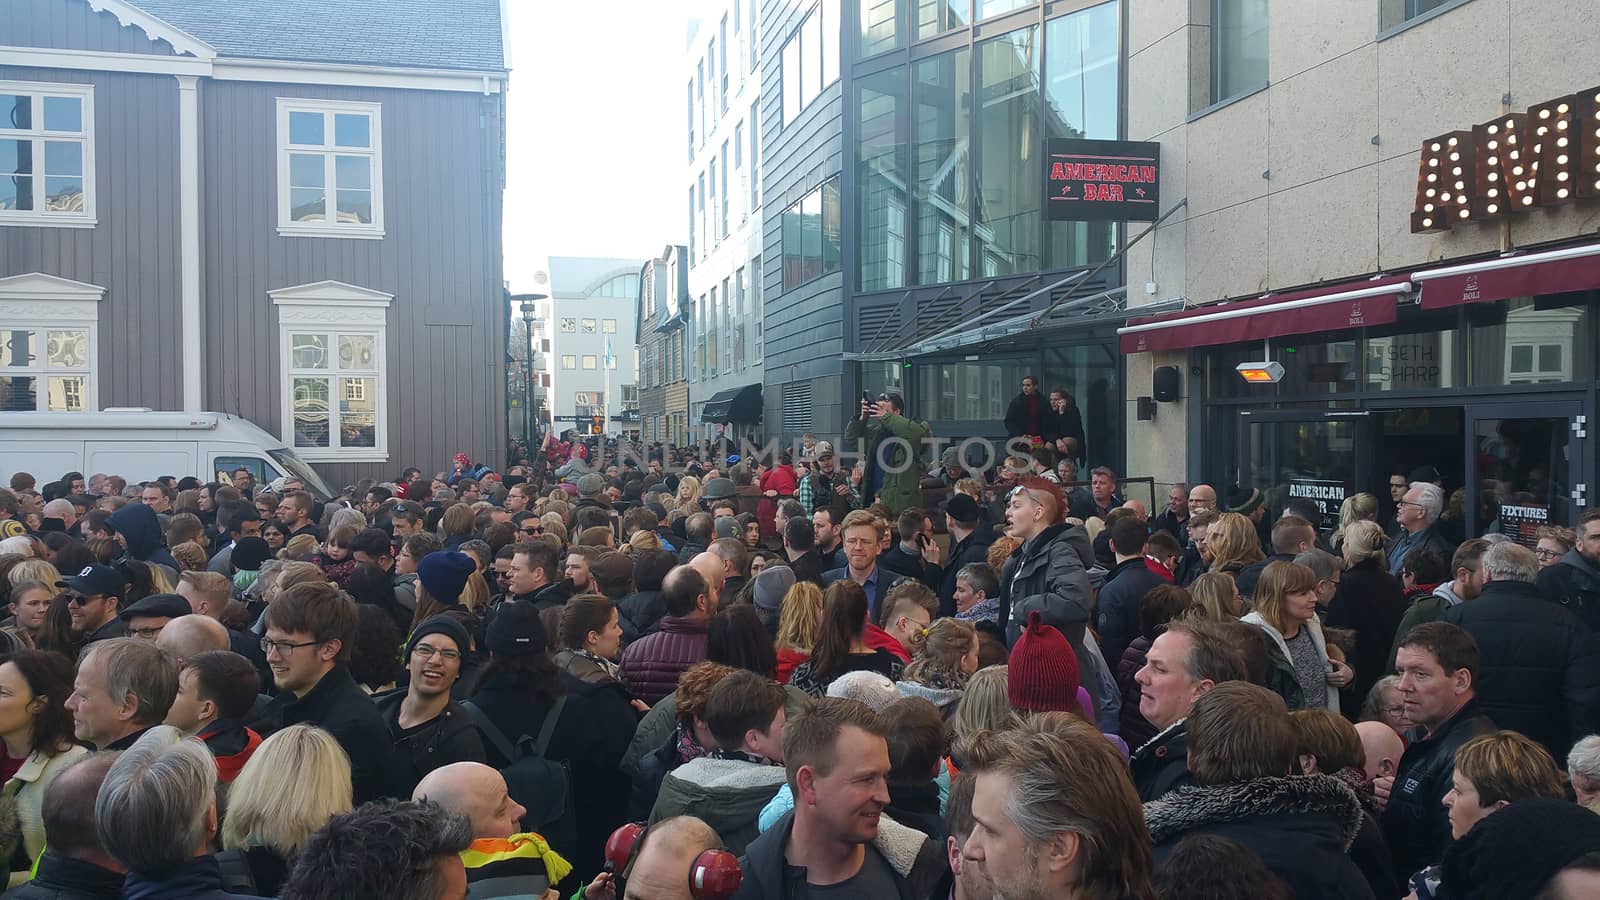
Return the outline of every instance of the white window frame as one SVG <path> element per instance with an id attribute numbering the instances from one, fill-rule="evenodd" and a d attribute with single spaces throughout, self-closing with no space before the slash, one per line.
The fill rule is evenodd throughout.
<path id="1" fill-rule="evenodd" d="M 269 296 L 278 313 L 278 327 L 281 421 L 281 437 L 301 458 L 310 461 L 339 462 L 389 462 L 386 345 L 387 312 L 394 295 L 337 281 L 325 281 L 269 291 Z M 295 446 L 293 420 L 293 380 L 297 371 L 292 366 L 292 334 L 309 332 L 328 334 L 331 350 L 336 348 L 339 335 L 371 336 L 374 344 L 374 367 L 354 377 L 372 377 L 376 383 L 375 447 L 341 447 L 337 388 L 330 389 L 329 448 Z M 317 375 L 337 380 L 340 369 L 331 368 Z"/>
<path id="2" fill-rule="evenodd" d="M 337 101 L 278 97 L 277 102 L 277 171 L 278 235 L 290 237 L 381 239 L 385 236 L 384 223 L 381 103 L 370 102 Z M 372 224 L 341 224 L 331 218 L 322 222 L 296 222 L 290 217 L 289 158 L 292 148 L 295 153 L 322 153 L 325 157 L 325 188 L 330 202 L 337 206 L 337 187 L 334 158 L 339 155 L 367 155 L 371 160 Z M 316 112 L 326 116 L 339 113 L 369 115 L 371 122 L 371 148 L 334 148 L 331 123 L 325 125 L 325 137 L 328 142 L 321 150 L 307 147 L 290 148 L 289 139 L 289 117 L 291 112 Z"/>
<path id="3" fill-rule="evenodd" d="M 0 278 L 0 321 L 6 329 L 38 331 L 44 341 L 44 332 L 55 328 L 87 331 L 86 357 L 87 365 L 82 368 L 49 368 L 44 345 L 39 346 L 41 363 L 27 368 L 0 368 L 0 375 L 19 375 L 38 378 L 35 410 L 0 414 L 48 412 L 48 377 L 52 375 L 85 376 L 85 411 L 98 411 L 98 305 L 104 296 L 105 289 L 98 286 L 36 272 Z"/>
<path id="4" fill-rule="evenodd" d="M 91 228 L 97 224 L 95 201 L 94 110 L 94 85 L 84 84 L 14 81 L 0 81 L 0 94 L 25 94 L 34 97 L 34 128 L 22 130 L 0 126 L 0 140 L 30 139 L 34 145 L 35 171 L 32 175 L 34 190 L 34 210 L 0 210 L 0 226 Z M 47 141 L 81 140 L 83 147 L 83 210 L 79 212 L 48 212 L 44 209 L 45 185 L 43 143 Z M 82 133 L 44 131 L 43 97 L 70 97 L 81 101 Z"/>
<path id="5" fill-rule="evenodd" d="M 562 354 L 560 358 L 561 370 L 577 370 L 577 354 Z"/>

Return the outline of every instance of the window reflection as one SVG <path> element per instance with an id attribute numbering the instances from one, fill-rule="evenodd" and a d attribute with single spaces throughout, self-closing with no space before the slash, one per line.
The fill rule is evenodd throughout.
<path id="1" fill-rule="evenodd" d="M 916 277 L 918 284 L 940 283 L 969 278 L 968 252 L 971 224 L 968 205 L 971 154 L 969 113 L 971 109 L 970 50 L 963 48 L 917 63 L 912 84 L 914 116 L 913 170 L 917 258 Z"/>
<path id="2" fill-rule="evenodd" d="M 905 148 L 898 123 L 905 107 L 906 68 L 898 67 L 865 77 L 857 82 L 858 142 L 857 153 L 860 237 L 859 287 L 863 292 L 901 287 L 904 283 L 906 200 Z"/>
<path id="3" fill-rule="evenodd" d="M 1472 384 L 1501 385 L 1569 382 L 1583 376 L 1578 355 L 1580 335 L 1587 334 L 1587 308 L 1583 306 L 1560 306 L 1523 298 L 1500 303 L 1482 305 L 1468 311 L 1470 330 L 1470 368 Z"/>
<path id="4" fill-rule="evenodd" d="M 1285 373 L 1279 390 L 1285 394 L 1320 394 L 1350 392 L 1357 389 L 1361 370 L 1361 357 L 1357 337 L 1352 337 L 1328 341 L 1302 343 L 1293 338 L 1274 342 L 1273 357 L 1284 366 Z M 1235 379 L 1242 381 L 1236 373 L 1232 373 Z"/>
<path id="5" fill-rule="evenodd" d="M 979 138 L 977 217 L 982 275 L 991 276 L 1036 271 L 1040 268 L 1041 180 L 1038 155 L 1041 144 L 1038 126 L 1040 79 L 1037 26 L 1029 26 L 979 44 L 979 83 L 980 105 L 976 127 Z"/>

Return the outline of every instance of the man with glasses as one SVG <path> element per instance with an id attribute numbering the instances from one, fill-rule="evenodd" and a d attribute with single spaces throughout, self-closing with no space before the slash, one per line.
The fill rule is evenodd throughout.
<path id="1" fill-rule="evenodd" d="M 865 589 L 869 605 L 869 620 L 876 621 L 889 586 L 900 578 L 877 565 L 883 538 L 888 536 L 888 524 L 868 510 L 854 510 L 844 517 L 840 527 L 846 566 L 822 573 L 823 587 L 846 578 L 855 581 Z"/>
<path id="2" fill-rule="evenodd" d="M 358 621 L 355 604 L 327 582 L 300 583 L 280 592 L 266 609 L 262 645 L 279 694 L 264 710 L 263 723 L 272 731 L 295 724 L 313 725 L 330 732 L 350 759 L 355 802 L 359 804 L 393 794 L 392 755 L 393 744 L 381 714 L 346 668 Z"/>
<path id="3" fill-rule="evenodd" d="M 504 502 L 505 509 L 514 514 L 520 513 L 530 509 L 531 499 L 531 489 L 525 484 L 520 483 L 510 487 Z"/>
<path id="4" fill-rule="evenodd" d="M 458 762 L 486 762 L 483 743 L 467 712 L 451 699 L 451 690 L 460 678 L 464 653 L 470 648 L 470 637 L 464 625 L 450 615 L 438 615 L 426 620 L 415 629 L 406 645 L 406 666 L 409 677 L 408 686 L 377 697 L 375 702 L 394 745 L 394 790 L 398 796 L 409 797 L 422 778 L 438 767 Z"/>
<path id="5" fill-rule="evenodd" d="M 126 579 L 117 568 L 100 565 L 85 566 L 78 574 L 57 582 L 56 586 L 64 589 L 62 597 L 67 601 L 71 634 L 89 644 L 97 641 L 126 636 L 126 626 L 119 618 L 120 602 L 127 585 Z"/>
<path id="6" fill-rule="evenodd" d="M 1191 516 L 1203 511 L 1217 511 L 1217 495 L 1215 489 L 1207 484 L 1197 484 L 1188 490 L 1187 505 L 1188 511 Z"/>
<path id="7" fill-rule="evenodd" d="M 518 541 L 524 541 L 541 536 L 545 533 L 544 525 L 540 517 L 532 511 L 525 511 L 514 514 L 511 520 L 518 533 Z"/>
<path id="8" fill-rule="evenodd" d="M 1441 559 L 1451 557 L 1455 548 L 1437 529 L 1436 524 L 1442 512 L 1445 498 L 1443 489 L 1433 482 L 1417 481 L 1412 483 L 1399 502 L 1396 519 L 1400 529 L 1388 552 L 1389 572 L 1398 577 L 1406 556 L 1416 549 L 1427 549 L 1436 553 Z"/>
<path id="9" fill-rule="evenodd" d="M 1592 631 L 1600 627 L 1600 508 L 1591 508 L 1584 511 L 1579 520 L 1576 545 L 1557 564 L 1541 569 L 1536 584 L 1545 599 L 1564 605 L 1580 618 Z"/>
<path id="10" fill-rule="evenodd" d="M 127 626 L 127 633 L 134 637 L 155 642 L 169 621 L 193 613 L 190 603 L 184 596 L 174 593 L 160 593 L 147 596 L 119 611 L 118 616 Z"/>

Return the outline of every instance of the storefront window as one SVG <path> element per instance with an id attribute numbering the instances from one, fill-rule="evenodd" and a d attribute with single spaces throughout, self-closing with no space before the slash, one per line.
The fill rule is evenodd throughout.
<path id="1" fill-rule="evenodd" d="M 915 183 L 913 220 L 916 228 L 916 284 L 932 284 L 969 279 L 969 242 L 971 227 L 969 209 L 971 88 L 970 83 L 970 50 L 963 48 L 915 63 L 912 86 L 913 134 L 912 154 Z"/>
<path id="2" fill-rule="evenodd" d="M 883 394 L 890 392 L 900 392 L 904 398 L 903 363 L 897 361 L 862 362 L 861 367 L 861 378 L 862 390 L 874 399 Z M 859 402 L 859 398 L 848 405 L 847 413 L 852 412 Z M 913 410 L 907 410 L 912 415 L 922 417 L 920 413 Z"/>
<path id="3" fill-rule="evenodd" d="M 1039 127 L 1040 93 L 1039 26 L 1029 26 L 978 44 L 980 106 L 975 130 L 979 148 L 977 193 L 981 275 L 992 277 L 1040 269 L 1041 210 L 1042 194 Z"/>
<path id="4" fill-rule="evenodd" d="M 1119 357 L 1113 346 L 1105 344 L 1089 344 L 1047 349 L 1044 355 L 1042 390 L 1047 393 L 1058 387 L 1066 388 L 1079 412 L 1085 432 L 1085 456 L 1089 466 L 1104 465 L 1119 467 L 1124 457 L 1124 437 L 1119 407 L 1122 402 L 1122 389 L 1119 379 Z"/>
<path id="5" fill-rule="evenodd" d="M 1035 357 L 1008 359 L 946 362 L 913 367 L 916 394 L 915 415 L 937 425 L 955 420 L 1003 421 L 1009 400 L 1021 391 L 1021 379 L 1035 368 Z"/>
<path id="6" fill-rule="evenodd" d="M 900 122 L 906 106 L 907 79 L 905 67 L 898 67 L 863 78 L 857 82 L 856 107 L 859 140 L 856 155 L 859 202 L 859 289 L 864 292 L 904 287 L 905 281 L 907 205 L 906 186 L 906 148 Z"/>
<path id="7" fill-rule="evenodd" d="M 1453 310 L 1388 328 L 1369 331 L 1365 356 L 1367 390 L 1376 392 L 1409 391 L 1454 387 L 1458 348 L 1457 317 Z"/>
<path id="8" fill-rule="evenodd" d="M 1469 363 L 1471 383 L 1478 385 L 1540 384 L 1570 382 L 1587 376 L 1587 367 L 1579 355 L 1586 342 L 1588 310 L 1584 305 L 1559 305 L 1530 297 L 1500 303 L 1476 305 L 1467 309 L 1470 336 Z"/>
<path id="9" fill-rule="evenodd" d="M 1278 390 L 1282 395 L 1329 394 L 1353 392 L 1358 388 L 1361 368 L 1360 344 L 1355 334 L 1330 340 L 1304 342 L 1296 338 L 1274 339 L 1272 357 L 1283 365 L 1285 373 Z M 1236 372 L 1234 377 L 1242 382 Z"/>
<path id="10" fill-rule="evenodd" d="M 1046 22 L 1044 134 L 1046 138 L 1116 139 L 1119 135 L 1119 3 L 1109 2 Z M 1047 264 L 1054 268 L 1083 267 L 1102 261 L 1113 254 L 1117 231 L 1112 222 L 1049 222 L 1048 228 Z"/>
<path id="11" fill-rule="evenodd" d="M 1246 362 L 1259 362 L 1267 358 L 1263 342 L 1252 342 L 1209 349 L 1205 355 L 1207 363 L 1207 394 L 1210 399 L 1256 399 L 1267 401 L 1274 399 L 1276 392 L 1273 386 L 1246 383 L 1237 373 L 1236 368 L 1238 364 Z"/>

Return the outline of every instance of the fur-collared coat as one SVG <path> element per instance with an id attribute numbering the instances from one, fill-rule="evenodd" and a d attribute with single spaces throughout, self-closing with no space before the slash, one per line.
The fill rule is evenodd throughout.
<path id="1" fill-rule="evenodd" d="M 1144 806 L 1158 865 L 1184 835 L 1203 832 L 1239 841 L 1289 884 L 1298 900 L 1361 900 L 1374 897 L 1368 883 L 1347 853 L 1363 823 L 1363 808 L 1352 789 L 1328 775 L 1259 778 L 1218 785 L 1182 787 Z"/>

